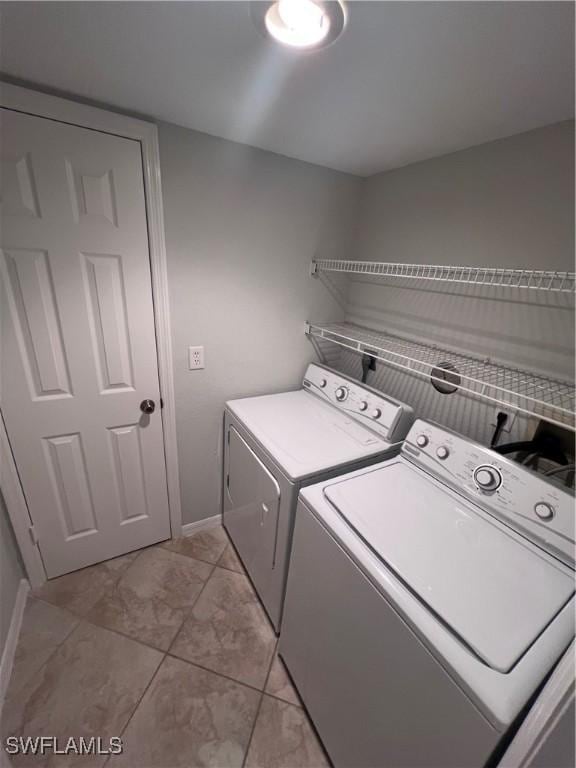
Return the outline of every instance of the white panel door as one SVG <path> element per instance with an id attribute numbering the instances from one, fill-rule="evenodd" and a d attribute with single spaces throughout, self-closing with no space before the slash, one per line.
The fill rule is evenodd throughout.
<path id="1" fill-rule="evenodd" d="M 0 404 L 48 576 L 53 577 L 168 538 L 170 532 L 141 152 L 139 142 L 2 108 L 1 167 L 0 334 Z M 139 407 L 144 398 L 154 400 L 157 410 L 146 416 Z"/>

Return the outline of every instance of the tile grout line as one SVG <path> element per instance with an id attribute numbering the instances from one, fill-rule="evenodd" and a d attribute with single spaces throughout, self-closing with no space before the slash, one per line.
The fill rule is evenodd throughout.
<path id="1" fill-rule="evenodd" d="M 154 649 L 162 653 L 167 654 L 193 609 L 198 599 L 202 593 L 207 583 L 210 579 L 216 567 L 215 564 L 185 555 L 162 546 L 163 542 L 151 546 L 163 549 L 163 550 L 203 565 L 211 566 L 211 569 L 206 579 L 205 579 L 199 592 L 188 609 L 181 608 L 184 615 L 183 619 L 174 636 L 170 642 L 167 649 L 160 649 L 143 641 L 139 641 L 131 636 L 115 630 L 110 631 L 116 631 L 121 635 Z M 132 563 L 115 583 L 113 589 L 117 588 L 121 580 L 131 567 Z M 141 549 L 138 555 L 133 562 L 137 560 L 141 552 L 152 547 L 150 547 Z M 104 595 L 91 607 L 93 608 L 107 595 Z M 92 621 L 95 626 L 104 626 Z M 109 629 L 108 626 L 103 628 Z M 110 594 L 113 593 L 111 589 Z"/>
<path id="2" fill-rule="evenodd" d="M 264 693 L 282 702 L 287 703 L 302 709 L 300 705 L 292 703 L 273 693 L 266 691 L 266 687 L 269 679 L 276 652 L 278 642 L 276 638 L 275 648 L 262 688 L 242 680 L 230 676 L 203 665 L 198 662 L 179 656 L 170 649 L 180 631 L 181 627 L 167 650 L 159 648 L 133 636 L 127 634 L 115 628 L 111 628 L 98 623 L 86 617 L 75 614 L 67 609 L 56 606 L 41 598 L 34 598 L 50 606 L 66 612 L 78 622 L 68 633 L 64 639 L 59 643 L 51 654 L 50 659 L 55 652 L 70 636 L 82 622 L 86 623 L 98 629 L 102 629 L 117 635 L 122 638 L 132 641 L 146 648 L 163 655 L 162 662 L 167 657 L 178 660 L 231 682 L 244 686 L 258 693 Z M 194 604 L 199 598 L 208 580 L 207 579 Z M 39 670 L 44 666 L 45 662 Z"/>
<path id="3" fill-rule="evenodd" d="M 103 628 L 120 636 L 138 643 L 147 648 L 154 650 L 162 655 L 157 667 L 149 680 L 120 733 L 119 739 L 122 739 L 128 727 L 135 715 L 146 694 L 153 682 L 168 655 L 166 651 L 161 650 L 115 630 L 99 625 L 85 617 L 84 620 L 88 623 L 98 628 Z M 114 583 L 109 593 L 116 589 L 122 578 L 130 569 L 146 548 L 141 548 L 136 556 L 130 564 Z M 110 762 L 112 755 L 108 755 L 101 768 L 106 768 Z M 204 583 L 200 592 L 204 589 L 205 583 Z M 210 578 L 212 571 L 206 580 Z"/>
<path id="4" fill-rule="evenodd" d="M 294 682 L 291 674 L 287 666 L 279 655 L 280 654 L 276 654 L 279 661 L 283 664 L 290 683 L 297 695 L 299 703 L 298 704 L 275 697 L 284 703 L 301 710 L 303 712 L 306 719 L 314 734 L 327 763 L 328 767 L 332 768 L 333 765 L 327 751 L 310 714 Z M 267 693 L 269 696 L 274 694 Z"/>
<path id="5" fill-rule="evenodd" d="M 170 649 L 201 594 L 215 569 L 215 566 L 203 584 L 198 595 L 195 599 L 191 607 L 186 611 L 182 609 L 185 615 L 181 624 L 177 630 L 167 649 L 160 648 L 152 644 L 118 629 L 110 627 L 104 624 L 99 623 L 93 619 L 89 618 L 90 610 L 85 616 L 72 615 L 96 628 L 111 632 L 119 636 L 137 643 L 142 646 L 165 655 L 170 655 L 176 658 L 180 658 L 173 654 L 169 654 Z"/>
<path id="6" fill-rule="evenodd" d="M 67 607 L 52 602 L 43 596 L 32 594 L 31 597 L 51 607 L 56 609 L 61 610 L 68 614 L 72 617 L 79 621 L 83 620 L 84 616 L 80 614 L 73 611 Z"/>
<path id="7" fill-rule="evenodd" d="M 247 571 L 245 568 L 241 558 L 235 545 L 231 537 L 226 529 L 222 523 L 222 527 L 225 533 L 227 540 L 227 548 L 230 547 L 239 563 L 242 570 L 238 571 L 232 568 L 228 569 L 236 573 L 240 573 L 243 575 L 248 576 Z M 225 553 L 226 547 L 224 551 L 220 557 L 218 563 L 221 560 Z M 219 566 L 222 567 L 226 566 Z"/>
<path id="8" fill-rule="evenodd" d="M 157 652 L 161 657 L 156 668 L 137 701 L 119 735 L 122 738 L 137 712 L 146 694 L 152 685 L 165 661 L 170 658 L 232 683 L 246 688 L 259 695 L 259 699 L 246 747 L 243 763 L 244 767 L 252 740 L 254 732 L 263 701 L 266 695 L 282 703 L 301 710 L 301 706 L 285 700 L 266 690 L 276 656 L 278 640 L 276 640 L 262 688 L 257 687 L 246 682 L 236 679 L 194 662 L 179 657 L 167 651 L 162 650 L 113 629 L 101 626 L 91 621 L 84 616 L 78 616 L 67 609 L 56 606 L 40 598 L 32 597 L 43 603 L 69 614 L 77 623 L 55 647 L 50 655 L 37 671 L 38 672 L 44 667 L 60 648 L 80 626 L 84 622 L 99 629 L 103 629 L 119 636 L 137 643 L 142 646 Z M 112 755 L 108 755 L 102 766 L 104 768 L 109 765 Z"/>
<path id="9" fill-rule="evenodd" d="M 223 674 L 186 660 L 173 655 L 168 652 L 164 652 L 162 658 L 134 707 L 125 725 L 120 732 L 120 738 L 122 738 L 136 714 L 146 694 L 152 685 L 161 668 L 168 658 L 181 662 L 195 668 L 251 690 L 259 695 L 259 701 L 254 717 L 242 764 L 242 768 L 244 768 L 245 762 L 252 739 L 262 702 L 265 695 L 269 695 L 285 704 L 301 709 L 303 709 L 270 694 L 266 694 L 265 688 L 260 689 L 238 680 L 234 679 Z M 274 650 L 266 676 L 264 686 L 266 685 L 274 659 L 275 652 Z M 108 755 L 106 760 L 102 767 L 103 768 L 107 767 L 113 755 Z"/>
<path id="10" fill-rule="evenodd" d="M 262 704 L 264 697 L 264 693 L 262 690 L 260 697 L 256 710 L 249 737 L 247 741 L 247 744 L 242 763 L 242 768 L 246 768 L 246 763 L 252 742 L 258 719 L 261 710 Z"/>
<path id="11" fill-rule="evenodd" d="M 236 571 L 233 571 L 219 566 L 218 563 L 212 564 L 212 569 L 209 575 L 203 584 L 200 591 L 190 607 L 185 613 L 184 619 L 170 643 L 166 652 L 167 653 L 176 658 L 181 658 L 172 653 L 172 649 L 185 624 L 190 617 L 196 605 L 200 599 L 209 582 L 213 576 L 215 572 L 219 569 L 229 573 L 246 577 L 246 574 L 242 574 Z M 263 607 L 257 595 L 256 596 L 261 607 Z"/>
<path id="12" fill-rule="evenodd" d="M 276 637 L 274 648 L 269 665 L 267 674 L 265 678 L 264 687 L 260 693 L 260 697 L 253 721 L 244 756 L 242 763 L 242 768 L 246 768 L 246 762 L 250 749 L 256 726 L 264 698 L 266 688 L 276 653 L 278 643 L 278 639 Z"/>
<path id="13" fill-rule="evenodd" d="M 203 559 L 199 557 L 175 550 L 169 547 L 164 546 L 165 542 L 160 543 L 159 546 L 166 550 L 195 561 L 221 568 L 228 571 L 242 575 L 247 575 L 243 566 L 240 562 L 240 567 L 243 570 L 237 570 L 234 568 L 223 565 L 220 562 L 227 548 L 232 543 L 228 541 L 224 549 L 220 554 L 215 562 Z M 234 549 L 235 554 L 239 559 L 239 557 Z M 189 539 L 194 537 L 185 537 Z M 171 539 L 166 541 L 172 541 Z"/>
<path id="14" fill-rule="evenodd" d="M 187 559 L 187 560 L 191 560 L 205 565 L 216 566 L 218 561 L 216 563 L 178 551 L 169 547 L 165 546 L 163 542 L 155 546 L 165 551 Z"/>
<path id="15" fill-rule="evenodd" d="M 200 592 L 190 608 L 184 611 L 186 615 L 184 621 L 188 617 L 208 581 L 211 577 L 215 568 L 219 567 L 231 572 L 245 574 L 219 565 L 221 559 L 225 551 L 226 545 L 215 562 L 208 561 L 179 552 L 164 546 L 165 542 L 159 542 L 155 544 L 135 550 L 136 554 L 124 570 L 119 572 L 117 576 L 98 598 L 95 602 L 85 613 L 81 613 L 71 610 L 68 606 L 64 606 L 52 601 L 45 597 L 35 593 L 35 590 L 31 591 L 30 597 L 39 600 L 48 605 L 67 612 L 76 619 L 85 619 L 99 601 L 113 592 L 124 577 L 143 553 L 147 550 L 154 548 L 161 548 L 164 550 L 201 564 L 211 566 L 211 570 L 203 584 Z M 87 570 L 90 568 L 96 568 L 117 558 L 111 558 L 79 570 Z M 104 626 L 90 620 L 90 623 L 96 626 Z M 127 553 L 117 557 L 125 557 L 132 553 Z M 182 626 L 180 626 L 176 634 L 178 634 Z M 80 571 L 74 571 L 70 573 L 77 573 Z M 230 543 L 227 536 L 227 544 Z M 174 539 L 169 539 L 165 541 L 170 541 Z"/>
<path id="16" fill-rule="evenodd" d="M 112 628 L 103 624 L 98 623 L 92 619 L 88 618 L 88 615 L 81 615 L 73 613 L 67 609 L 60 608 L 68 613 L 80 623 L 84 622 L 96 628 L 113 633 L 123 638 L 134 642 L 148 649 L 153 650 L 161 654 L 168 655 L 168 650 L 160 648 L 126 633 L 116 628 Z M 40 600 L 51 607 L 60 607 L 40 598 L 34 598 Z M 175 656 L 174 656 L 174 658 L 180 658 Z"/>
<path id="17" fill-rule="evenodd" d="M 100 623 L 89 617 L 94 607 L 105 597 L 112 593 L 143 551 L 152 547 L 139 549 L 138 554 L 128 566 L 85 613 L 77 613 L 69 608 L 52 602 L 44 597 L 33 595 L 31 597 L 59 610 L 64 611 L 79 622 L 85 621 L 92 626 L 110 631 L 120 636 L 138 643 L 143 646 L 164 654 L 168 654 L 173 657 L 194 664 L 194 662 L 179 656 L 172 652 L 172 648 L 178 636 L 208 584 L 217 569 L 247 578 L 247 574 L 220 566 L 216 563 L 209 563 L 205 561 L 199 561 L 187 555 L 180 556 L 211 566 L 211 571 L 204 582 L 198 594 L 189 608 L 183 609 L 184 617 L 167 649 L 160 648 L 150 643 L 119 630 Z M 220 676 L 247 685 L 257 691 L 260 689 L 224 675 Z M 250 586 L 256 597 L 258 604 L 263 608 L 260 600 L 250 581 Z M 270 665 L 264 685 L 266 685 L 271 669 Z M 206 667 L 196 664 L 200 668 L 212 671 Z M 66 637 L 58 646 L 65 642 Z M 276 653 L 277 639 L 274 653 Z M 67 636 L 71 634 L 72 630 Z"/>
<path id="18" fill-rule="evenodd" d="M 87 618 L 84 618 L 83 621 L 97 629 L 101 629 L 105 631 L 110 632 L 120 637 L 136 643 L 141 646 L 154 651 L 163 655 L 166 655 L 167 651 L 165 649 L 159 648 L 148 643 L 125 633 L 117 629 L 105 626 Z"/>
<path id="19" fill-rule="evenodd" d="M 134 717 L 150 687 L 155 679 L 168 654 L 164 653 L 149 681 L 135 705 L 132 711 L 120 733 L 119 738 L 122 739 L 129 725 Z M 110 753 L 107 758 L 102 767 L 105 768 L 111 760 L 112 756 Z M 122 744 L 123 748 L 124 744 Z"/>
<path id="20" fill-rule="evenodd" d="M 34 675 L 38 675 L 62 646 L 78 628 L 81 622 L 80 618 L 71 612 L 61 608 L 78 622 L 66 633 L 66 634 L 60 642 L 54 647 L 52 651 L 46 659 L 35 672 Z M 35 599 L 53 608 L 56 606 L 38 598 L 31 596 L 29 596 L 27 600 L 27 604 L 30 599 Z M 12 673 L 8 682 L 8 687 L 6 691 L 6 695 L 4 699 L 3 704 L 7 703 L 10 683 L 14 669 L 13 667 Z M 17 651 L 20 640 L 19 636 L 16 648 Z"/>
<path id="21" fill-rule="evenodd" d="M 243 574 L 220 567 L 216 564 L 190 609 L 180 627 L 176 633 L 166 653 L 173 657 L 185 661 L 208 671 L 212 672 L 214 671 L 188 659 L 178 656 L 172 649 L 186 622 L 190 617 L 195 607 L 215 572 L 219 569 L 225 573 L 232 574 L 236 576 L 240 576 L 247 580 L 251 591 L 254 595 L 255 601 L 261 609 L 262 613 L 274 636 L 274 649 L 268 670 L 264 682 L 264 689 L 266 686 L 278 643 L 278 639 L 271 624 L 261 601 L 247 574 Z M 253 689 L 259 691 L 260 689 L 229 677 L 221 673 L 213 672 L 227 679 L 244 684 Z"/>
<path id="22" fill-rule="evenodd" d="M 203 671 L 217 676 L 225 680 L 245 687 L 259 694 L 264 692 L 264 688 L 260 688 L 254 685 L 214 670 L 199 663 L 178 656 L 171 652 L 166 652 L 166 656 L 189 665 L 197 668 Z"/>
<path id="23" fill-rule="evenodd" d="M 246 575 L 245 571 L 241 571 L 222 565 L 218 563 L 215 565 L 218 567 L 229 572 L 234 573 L 241 575 Z"/>
<path id="24" fill-rule="evenodd" d="M 160 654 L 161 658 L 149 681 L 143 690 L 119 735 L 122 738 L 137 712 L 143 700 L 166 660 L 170 658 L 232 683 L 248 689 L 259 695 L 259 699 L 246 748 L 242 765 L 244 768 L 264 698 L 266 696 L 298 710 L 306 712 L 306 718 L 310 719 L 306 711 L 302 706 L 286 700 L 266 690 L 276 655 L 278 642 L 277 639 L 275 645 L 264 681 L 263 689 L 203 666 L 197 663 L 179 657 L 167 651 L 163 651 L 133 638 L 115 630 L 95 624 L 84 617 L 80 617 L 65 609 L 59 609 L 69 613 L 78 623 L 73 627 L 56 647 L 38 671 L 43 668 L 59 649 L 80 626 L 84 622 L 99 629 L 103 629 L 126 639 L 134 641 L 143 646 Z M 106 761 L 102 764 L 102 768 L 108 766 L 113 755 L 108 755 Z M 324 753 L 325 749 L 316 734 L 318 740 Z"/>
<path id="25" fill-rule="evenodd" d="M 90 625 L 97 628 L 112 632 L 121 637 L 137 643 L 142 646 L 162 654 L 193 664 L 195 663 L 178 656 L 170 651 L 184 624 L 190 615 L 207 584 L 217 567 L 215 564 L 204 563 L 212 566 L 212 570 L 202 585 L 201 589 L 190 608 L 186 610 L 182 609 L 185 615 L 167 649 L 161 648 L 134 636 L 117 629 L 98 622 L 89 617 L 92 607 L 84 614 L 77 613 L 67 608 L 51 602 L 46 598 L 32 595 L 33 598 L 53 608 L 63 611 L 68 614 L 79 623 L 85 622 Z M 76 628 L 75 626 L 57 647 L 59 648 Z M 220 675 L 224 678 L 239 682 L 224 675 Z M 208 671 L 212 671 L 197 664 L 195 665 Z M 248 684 L 247 685 L 255 690 L 261 690 Z M 118 585 L 116 584 L 111 588 L 113 589 Z M 220 674 L 215 671 L 214 674 Z"/>
<path id="26" fill-rule="evenodd" d="M 257 693 L 264 693 L 270 671 L 267 672 L 264 684 L 264 688 L 260 688 L 245 681 L 237 679 L 196 662 L 177 655 L 171 651 L 158 648 L 135 638 L 116 629 L 105 627 L 87 619 L 81 619 L 79 623 L 85 622 L 98 629 L 110 632 L 122 638 L 136 643 L 147 649 L 155 651 L 163 656 L 161 663 L 167 658 L 171 658 L 189 665 L 233 683 L 243 686 Z M 286 703 L 291 703 L 273 694 L 267 694 L 277 699 Z M 78 627 L 74 627 L 73 631 Z M 274 654 L 272 660 L 273 663 Z"/>
<path id="27" fill-rule="evenodd" d="M 259 696 L 246 745 L 242 766 L 245 766 L 265 697 L 267 695 L 272 699 L 300 710 L 302 707 L 266 691 L 273 665 L 277 655 L 278 639 L 274 636 L 274 644 L 267 670 L 261 688 L 204 666 L 188 659 L 177 656 L 172 649 L 186 622 L 189 618 L 217 569 L 224 573 L 232 574 L 247 579 L 259 605 L 264 608 L 244 569 L 238 570 L 219 563 L 231 544 L 227 536 L 228 542 L 214 563 L 165 547 L 160 543 L 152 545 L 195 562 L 210 566 L 210 571 L 190 607 L 183 611 L 183 619 L 166 651 L 141 640 L 88 618 L 92 608 L 84 614 L 76 613 L 68 608 L 51 602 L 45 598 L 34 595 L 32 597 L 59 610 L 63 610 L 78 622 L 76 626 L 72 628 L 55 648 L 41 668 L 45 665 L 78 627 L 83 622 L 96 628 L 111 632 L 118 636 L 136 643 L 159 654 L 160 658 L 157 666 L 130 713 L 124 726 L 121 730 L 120 737 L 124 736 L 149 690 L 166 660 L 171 658 L 231 683 L 252 691 Z M 105 596 L 112 594 L 141 555 L 148 547 L 140 549 L 125 569 L 121 571 L 99 598 L 94 605 Z M 108 755 L 103 766 L 109 766 L 112 755 Z"/>
<path id="28" fill-rule="evenodd" d="M 88 618 L 94 608 L 101 600 L 110 595 L 116 590 L 120 582 L 124 577 L 143 551 L 152 547 L 146 547 L 138 551 L 138 554 L 128 566 L 84 614 L 76 613 L 70 609 L 51 602 L 45 598 L 39 597 L 34 597 L 51 606 L 65 611 L 75 618 L 80 621 L 84 621 L 93 626 L 102 629 L 113 632 L 120 636 L 133 641 L 145 647 L 156 651 L 163 654 L 167 654 L 185 622 L 189 616 L 202 592 L 217 566 L 215 564 L 197 560 L 184 555 L 188 560 L 192 560 L 211 567 L 210 573 L 203 583 L 200 591 L 190 607 L 187 609 L 181 609 L 184 614 L 182 622 L 178 628 L 167 649 L 160 648 L 115 628 L 99 623 L 92 618 Z M 173 553 L 178 555 L 181 553 Z"/>
<path id="29" fill-rule="evenodd" d="M 140 556 L 143 551 L 150 547 L 144 547 L 136 551 L 136 556 L 130 562 L 122 572 L 121 570 L 109 586 L 105 588 L 103 592 L 94 603 L 88 608 L 84 614 L 81 614 L 70 609 L 70 608 L 51 601 L 47 598 L 38 594 L 33 590 L 30 596 L 52 606 L 65 611 L 76 618 L 85 619 L 87 615 L 101 599 L 108 595 L 116 588 L 120 581 Z M 84 570 L 88 570 L 88 568 L 95 568 L 117 558 L 113 558 L 100 562 L 86 568 L 70 572 L 71 573 L 77 573 Z M 124 555 L 118 557 L 124 557 L 132 553 L 127 553 Z M 45 584 L 51 583 L 48 579 Z M 57 577 L 54 582 L 58 579 L 63 577 Z M 63 574 L 64 577 L 70 574 Z M 41 590 L 44 584 L 38 589 Z"/>
<path id="30" fill-rule="evenodd" d="M 185 613 L 183 620 L 173 637 L 166 650 L 166 654 L 170 654 L 172 648 L 177 638 L 180 634 L 186 622 L 191 615 L 197 603 L 216 570 L 217 566 L 213 565 L 211 572 L 204 582 L 198 594 L 189 609 Z"/>

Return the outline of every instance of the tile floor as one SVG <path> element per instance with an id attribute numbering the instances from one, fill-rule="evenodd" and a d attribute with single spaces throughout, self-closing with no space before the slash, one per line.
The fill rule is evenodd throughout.
<path id="1" fill-rule="evenodd" d="M 11 758 L 13 765 L 38 765 L 60 768 L 82 765 L 91 768 L 166 768 L 208 766 L 216 768 L 315 768 L 329 764 L 276 652 L 277 639 L 223 528 L 218 528 L 170 541 L 49 581 L 29 598 L 2 718 L 3 737 L 51 735 L 64 740 L 72 736 L 122 736 L 124 753 L 110 758 L 65 756 Z"/>

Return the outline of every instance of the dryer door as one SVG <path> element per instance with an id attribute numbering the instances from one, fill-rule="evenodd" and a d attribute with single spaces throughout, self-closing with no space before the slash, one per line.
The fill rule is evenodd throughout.
<path id="1" fill-rule="evenodd" d="M 255 585 L 266 584 L 270 570 L 275 568 L 280 499 L 280 488 L 278 482 L 234 427 L 230 426 L 228 430 L 226 474 L 224 488 L 224 518 L 226 527 Z"/>

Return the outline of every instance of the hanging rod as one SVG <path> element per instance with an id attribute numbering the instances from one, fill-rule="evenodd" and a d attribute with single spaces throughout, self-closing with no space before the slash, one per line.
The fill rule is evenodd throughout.
<path id="1" fill-rule="evenodd" d="M 346 323 L 306 323 L 305 331 L 309 336 L 318 338 L 359 353 L 369 352 L 371 356 L 386 364 L 429 380 L 436 377 L 439 363 L 450 363 L 458 381 L 457 389 L 462 392 L 572 430 L 576 430 L 576 418 L 575 389 L 572 383 L 551 378 L 495 363 L 488 359 L 478 359 L 431 344 L 417 342 Z"/>
<path id="2" fill-rule="evenodd" d="M 322 272 L 336 272 L 379 277 L 416 279 L 498 287 L 521 288 L 568 293 L 574 293 L 576 285 L 576 273 L 561 271 L 455 266 L 444 266 L 341 260 L 324 259 L 311 261 L 310 274 L 314 276 Z"/>

